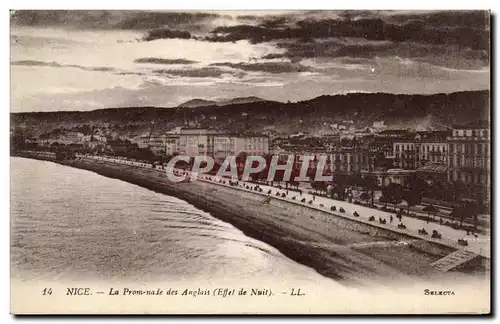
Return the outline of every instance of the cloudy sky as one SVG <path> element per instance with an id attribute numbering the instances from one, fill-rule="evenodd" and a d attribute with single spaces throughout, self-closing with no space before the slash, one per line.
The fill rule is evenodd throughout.
<path id="1" fill-rule="evenodd" d="M 11 13 L 11 112 L 73 110 L 89 110 L 111 107 L 152 106 L 172 107 L 194 98 L 217 100 L 248 96 L 281 101 L 301 101 L 324 95 L 359 92 L 417 93 L 422 94 L 489 89 L 489 19 L 485 12 L 362 11 L 216 12 L 84 11 L 19 11 Z"/>

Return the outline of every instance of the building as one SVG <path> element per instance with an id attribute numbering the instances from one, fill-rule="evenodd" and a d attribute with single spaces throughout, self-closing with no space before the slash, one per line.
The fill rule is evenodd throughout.
<path id="1" fill-rule="evenodd" d="M 84 141 L 84 134 L 80 132 L 68 132 L 67 134 L 66 132 L 65 138 L 68 142 L 75 143 L 79 143 Z"/>
<path id="2" fill-rule="evenodd" d="M 69 145 L 72 144 L 83 144 L 85 137 L 83 133 L 77 132 L 68 132 L 67 134 L 61 135 L 54 141 L 52 142 L 56 142 L 59 144 Z"/>
<path id="3" fill-rule="evenodd" d="M 170 156 L 176 154 L 178 154 L 180 149 L 179 150 L 180 137 L 179 135 L 169 134 L 168 133 L 165 137 L 165 154 Z"/>
<path id="4" fill-rule="evenodd" d="M 166 142 L 166 138 L 163 134 L 159 136 L 151 136 L 148 138 L 149 144 L 149 149 L 156 155 L 163 155 L 165 154 Z"/>
<path id="5" fill-rule="evenodd" d="M 332 172 L 352 174 L 353 173 L 360 173 L 363 171 L 372 171 L 374 168 L 374 156 L 368 148 L 360 147 L 353 146 L 351 147 L 342 147 L 331 154 L 332 168 Z"/>
<path id="6" fill-rule="evenodd" d="M 428 185 L 433 186 L 437 184 L 442 184 L 447 182 L 447 176 L 448 168 L 446 164 L 440 163 L 429 162 L 415 170 L 418 178 L 426 182 Z"/>
<path id="7" fill-rule="evenodd" d="M 106 143 L 105 142 L 93 139 L 88 140 L 90 141 L 85 142 L 84 147 L 91 150 L 103 151 L 105 149 L 106 145 Z"/>
<path id="8" fill-rule="evenodd" d="M 180 150 L 179 145 L 180 137 L 179 135 L 167 134 L 168 135 L 150 136 L 144 136 L 140 137 L 134 141 L 138 146 L 140 148 L 148 148 L 156 155 L 174 155 L 175 153 L 179 153 Z"/>
<path id="9" fill-rule="evenodd" d="M 262 135 L 254 134 L 247 134 L 249 135 L 244 135 L 236 137 L 236 144 L 237 152 L 243 150 L 249 155 L 255 155 L 255 156 L 267 154 L 269 153 L 269 142 L 268 137 Z M 239 148 L 243 148 L 240 150 Z"/>
<path id="10" fill-rule="evenodd" d="M 420 156 L 421 166 L 425 165 L 425 163 L 447 164 L 448 158 L 448 148 L 447 139 L 450 134 L 450 131 L 433 131 L 431 132 L 424 132 L 420 133 L 421 137 L 420 146 Z"/>
<path id="11" fill-rule="evenodd" d="M 269 153 L 268 140 L 267 136 L 259 135 L 221 134 L 215 130 L 199 128 L 184 128 L 177 129 L 164 135 L 156 136 L 143 136 L 135 139 L 134 142 L 141 148 L 148 148 L 155 154 L 160 155 L 164 154 L 169 155 L 179 154 L 186 155 L 191 157 L 204 155 L 224 158 L 229 155 L 235 156 L 244 151 L 249 155 L 261 155 Z"/>
<path id="12" fill-rule="evenodd" d="M 224 158 L 228 156 L 237 156 L 240 152 L 244 152 L 248 155 L 253 156 L 261 156 L 269 153 L 269 144 L 267 136 L 257 135 L 236 135 L 228 134 L 224 135 L 220 135 L 214 136 L 214 156 L 220 158 Z"/>
<path id="13" fill-rule="evenodd" d="M 393 129 L 391 130 L 385 130 L 375 133 L 375 137 L 377 138 L 392 139 L 398 139 L 405 138 L 411 133 L 407 130 L 403 129 Z"/>
<path id="14" fill-rule="evenodd" d="M 139 148 L 148 148 L 149 146 L 149 137 L 147 136 L 140 136 L 142 137 L 137 137 L 132 140 L 132 143 L 136 143 Z"/>
<path id="15" fill-rule="evenodd" d="M 486 188 L 488 192 L 491 185 L 490 179 L 491 157 L 490 130 L 490 123 L 484 122 L 476 122 L 461 126 L 454 126 L 451 134 L 448 138 L 448 181 L 453 182 L 458 181 L 471 186 Z"/>
<path id="16" fill-rule="evenodd" d="M 217 130 L 193 128 L 184 128 L 180 130 L 178 146 L 179 152 L 189 156 L 206 155 L 220 158 L 224 158 L 228 156 L 236 156 L 241 152 L 245 152 L 249 155 L 263 155 L 269 153 L 269 140 L 267 136 L 256 134 L 239 134 L 219 133 Z"/>
<path id="17" fill-rule="evenodd" d="M 149 148 L 154 154 L 158 155 L 165 154 L 165 146 L 166 148 L 165 140 L 165 136 L 161 135 L 159 136 L 144 136 L 137 138 L 136 138 L 134 142 L 138 145 L 139 148 Z"/>
<path id="18" fill-rule="evenodd" d="M 385 171 L 362 172 L 363 175 L 370 176 L 374 176 L 377 181 L 377 185 L 380 187 L 384 187 L 389 185 L 391 183 L 395 183 L 405 187 L 410 179 L 414 176 L 415 170 L 390 169 Z"/>
<path id="19" fill-rule="evenodd" d="M 434 132 L 422 132 L 411 134 L 409 134 L 404 138 L 393 141 L 394 163 L 397 168 L 412 170 L 416 169 L 424 165 L 428 162 L 437 163 L 447 163 L 448 158 L 447 147 L 447 135 L 450 133 L 446 131 L 438 131 Z"/>
<path id="20" fill-rule="evenodd" d="M 219 133 L 215 130 L 208 129 L 202 128 L 182 128 L 179 133 L 179 154 L 186 155 L 192 157 L 202 155 L 213 156 L 214 150 L 214 136 Z"/>

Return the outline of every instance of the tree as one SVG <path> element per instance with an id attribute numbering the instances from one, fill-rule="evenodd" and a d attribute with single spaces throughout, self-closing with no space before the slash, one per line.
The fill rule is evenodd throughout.
<path id="1" fill-rule="evenodd" d="M 300 184 L 301 183 L 295 180 L 291 180 L 290 182 L 290 186 L 296 188 L 294 189 L 298 189 L 298 188 Z"/>
<path id="2" fill-rule="evenodd" d="M 347 183 L 353 187 L 355 187 L 357 190 L 360 186 L 361 188 L 364 184 L 364 180 L 361 176 L 360 174 L 352 174 L 354 175 L 349 175 L 347 178 Z"/>
<path id="3" fill-rule="evenodd" d="M 362 194 L 361 192 L 360 199 L 361 200 L 365 202 L 369 200 L 370 200 L 370 195 L 368 193 L 364 192 Z"/>
<path id="4" fill-rule="evenodd" d="M 430 216 L 430 214 L 433 214 L 434 218 L 439 211 L 440 210 L 433 205 L 428 205 L 423 208 L 423 211 L 428 213 L 428 216 Z"/>
<path id="5" fill-rule="evenodd" d="M 464 209 L 464 215 L 465 213 L 464 219 L 468 214 L 472 219 L 475 230 L 477 228 L 478 222 L 478 216 L 480 207 L 479 206 L 476 201 L 474 201 L 466 204 L 465 205 L 463 209 Z"/>
<path id="6" fill-rule="evenodd" d="M 371 175 L 366 175 L 362 180 L 362 186 L 367 190 L 370 192 L 371 202 L 372 207 L 374 204 L 374 198 L 375 192 L 378 188 L 378 182 L 375 176 Z"/>
<path id="7" fill-rule="evenodd" d="M 453 219 L 457 219 L 460 220 L 460 226 L 462 227 L 464 219 L 465 219 L 466 215 L 464 208 L 461 206 L 459 207 L 455 207 L 450 214 L 450 215 Z"/>
<path id="8" fill-rule="evenodd" d="M 452 200 L 455 201 L 459 201 L 465 194 L 469 189 L 465 184 L 460 181 L 454 181 L 451 186 L 452 196 Z"/>
<path id="9" fill-rule="evenodd" d="M 380 195 L 379 202 L 384 203 L 384 207 L 387 207 L 387 205 L 390 201 L 388 197 L 383 194 L 382 195 L 381 197 Z"/>
<path id="10" fill-rule="evenodd" d="M 244 151 L 240 151 L 242 152 L 239 152 L 235 159 L 236 159 L 236 163 L 238 172 L 238 175 L 239 179 L 242 175 L 248 158 L 248 153 Z"/>
<path id="11" fill-rule="evenodd" d="M 312 188 L 313 189 L 317 192 L 319 191 L 320 193 L 324 191 L 326 192 L 326 190 L 327 184 L 323 181 L 314 181 L 310 183 Z"/>
<path id="12" fill-rule="evenodd" d="M 345 200 L 346 196 L 346 187 L 347 189 L 346 182 L 346 178 L 343 174 L 338 174 L 334 176 L 334 177 L 331 184 L 332 185 L 332 189 L 331 193 L 332 197 L 336 194 L 340 200 Z"/>
<path id="13" fill-rule="evenodd" d="M 388 186 L 384 187 L 382 191 L 383 195 L 384 196 L 388 203 L 392 204 L 394 209 L 395 209 L 397 204 L 401 203 L 403 198 L 403 187 L 400 185 L 396 183 L 390 183 Z"/>
<path id="14" fill-rule="evenodd" d="M 419 192 L 414 192 L 411 190 L 405 190 L 403 194 L 403 199 L 407 204 L 407 215 L 409 215 L 410 209 L 410 207 L 412 207 L 420 203 L 421 199 L 421 196 L 417 193 Z"/>
<path id="15" fill-rule="evenodd" d="M 420 198 L 424 196 L 424 195 L 429 189 L 429 187 L 427 183 L 423 180 L 415 176 L 411 177 L 413 178 L 410 178 L 407 184 L 407 188 L 415 194 L 419 196 Z"/>

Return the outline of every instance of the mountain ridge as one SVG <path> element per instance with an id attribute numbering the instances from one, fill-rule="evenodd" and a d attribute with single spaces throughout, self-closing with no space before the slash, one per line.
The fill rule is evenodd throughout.
<path id="1" fill-rule="evenodd" d="M 440 129 L 457 124 L 464 124 L 471 121 L 490 118 L 490 92 L 486 90 L 457 92 L 449 94 L 417 95 L 405 95 L 382 93 L 353 93 L 338 95 L 324 95 L 308 100 L 297 102 L 258 101 L 249 103 L 233 103 L 221 106 L 177 107 L 166 108 L 154 107 L 109 108 L 89 111 L 36 112 L 28 113 L 11 113 L 11 126 L 21 125 L 38 133 L 57 128 L 69 129 L 85 124 L 97 127 L 106 127 L 112 134 L 136 134 L 150 129 L 153 123 L 155 132 L 165 132 L 179 126 L 196 127 L 205 127 L 234 132 L 250 131 L 254 132 L 271 131 L 284 134 L 293 132 L 326 133 L 331 132 L 331 125 L 351 121 L 356 128 L 368 127 L 375 121 L 384 121 L 388 128 L 405 128 Z"/>
<path id="2" fill-rule="evenodd" d="M 238 97 L 219 101 L 209 100 L 198 98 L 192 99 L 180 104 L 175 108 L 179 107 L 194 108 L 198 107 L 215 106 L 223 106 L 233 104 L 241 104 L 248 103 L 266 101 L 270 101 L 254 96 L 247 97 Z"/>

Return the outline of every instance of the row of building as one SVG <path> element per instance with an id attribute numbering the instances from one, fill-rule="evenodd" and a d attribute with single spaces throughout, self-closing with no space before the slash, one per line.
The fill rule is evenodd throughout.
<path id="1" fill-rule="evenodd" d="M 37 138 L 27 138 L 25 141 L 26 143 L 35 144 L 41 147 L 49 147 L 55 145 L 77 145 L 88 148 L 93 149 L 99 147 L 105 147 L 107 143 L 107 139 L 106 136 L 102 135 L 98 132 L 90 135 L 86 135 L 80 132 L 66 132 L 68 133 L 61 134 L 54 136 L 46 135 L 42 135 Z"/>
<path id="2" fill-rule="evenodd" d="M 305 145 L 301 146 L 281 144 L 279 148 L 273 147 L 271 154 L 278 154 L 284 157 L 290 154 L 313 155 L 318 157 L 323 155 L 327 156 L 329 170 L 333 172 L 358 173 L 369 173 L 379 175 L 380 185 L 387 185 L 386 181 L 399 182 L 417 172 L 430 181 L 439 182 L 453 182 L 458 181 L 468 185 L 478 186 L 487 188 L 491 187 L 490 176 L 491 155 L 490 132 L 490 125 L 486 122 L 475 122 L 467 125 L 455 126 L 451 129 L 446 131 L 412 132 L 405 130 L 386 130 L 370 136 L 354 139 L 344 144 L 340 138 L 332 139 L 330 144 L 324 147 L 312 148 Z"/>
<path id="3" fill-rule="evenodd" d="M 490 169 L 491 159 L 490 126 L 488 122 L 478 122 L 462 126 L 456 126 L 447 131 L 413 132 L 406 130 L 384 130 L 364 137 L 344 138 L 337 136 L 324 136 L 320 138 L 309 138 L 303 134 L 274 139 L 271 146 L 268 136 L 260 134 L 240 133 L 222 133 L 216 130 L 201 128 L 177 128 L 167 134 L 156 136 L 149 135 L 136 137 L 130 140 L 140 148 L 147 148 L 157 155 L 173 155 L 178 154 L 191 156 L 206 155 L 222 159 L 228 156 L 236 156 L 242 152 L 251 155 L 278 155 L 285 159 L 290 155 L 303 155 L 314 156 L 316 161 L 322 156 L 327 156 L 327 167 L 330 171 L 350 174 L 369 173 L 378 175 L 381 180 L 381 185 L 385 185 L 387 181 L 397 182 L 417 171 L 432 180 L 453 182 L 458 181 L 467 184 L 484 187 L 490 187 Z M 106 147 L 106 137 L 97 132 L 91 135 L 86 135 L 76 132 L 70 132 L 55 138 L 40 138 L 36 140 L 40 146 L 47 146 L 55 143 L 69 145 L 82 145 L 89 148 Z"/>
<path id="4" fill-rule="evenodd" d="M 437 180 L 458 181 L 465 183 L 490 187 L 490 177 L 491 151 L 489 123 L 481 122 L 456 127 L 447 131 L 411 132 L 404 130 L 386 130 L 368 138 L 362 138 L 342 143 L 333 139 L 331 143 L 325 147 L 283 145 L 269 149 L 268 136 L 255 134 L 223 134 L 215 130 L 195 128 L 179 128 L 172 132 L 161 136 L 145 136 L 134 139 L 139 147 L 151 149 L 155 154 L 181 154 L 190 156 L 207 155 L 222 159 L 230 155 L 237 155 L 241 152 L 245 152 L 249 155 L 262 155 L 267 154 L 280 155 L 285 159 L 289 154 L 314 156 L 317 160 L 321 156 L 327 156 L 328 168 L 333 172 L 358 173 L 383 173 L 392 168 L 393 173 L 405 176 L 415 171 L 428 174 L 429 178 L 433 177 Z"/>
<path id="5" fill-rule="evenodd" d="M 178 154 L 190 156 L 207 155 L 223 159 L 227 156 L 235 156 L 242 152 L 246 152 L 249 155 L 263 155 L 269 153 L 269 141 L 267 136 L 258 134 L 241 134 L 221 133 L 215 130 L 198 128 L 179 128 L 167 134 L 158 136 L 142 136 L 132 140 L 141 148 L 148 148 L 154 153 L 160 155 L 160 154 L 171 155 Z"/>

